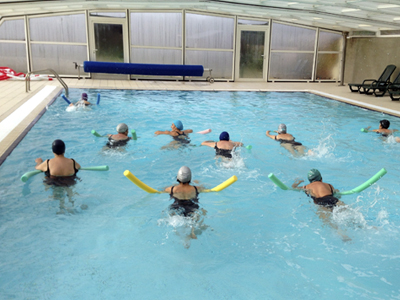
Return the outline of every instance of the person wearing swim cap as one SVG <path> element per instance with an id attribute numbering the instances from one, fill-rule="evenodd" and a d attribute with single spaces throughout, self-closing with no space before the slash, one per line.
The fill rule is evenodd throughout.
<path id="1" fill-rule="evenodd" d="M 395 129 L 391 130 L 387 129 L 390 127 L 390 121 L 383 119 L 384 120 L 380 120 L 379 128 L 378 129 L 370 130 L 368 130 L 372 127 L 370 126 L 362 130 L 366 132 L 371 131 L 375 132 L 378 134 L 382 135 L 383 137 L 387 137 L 397 131 L 399 130 Z M 396 142 L 397 140 L 399 138 L 396 138 Z"/>
<path id="2" fill-rule="evenodd" d="M 307 195 L 311 197 L 316 205 L 318 205 L 318 209 L 317 213 L 319 217 L 323 220 L 323 222 L 329 225 L 333 228 L 337 230 L 337 232 L 341 237 L 344 242 L 351 241 L 351 238 L 346 235 L 342 230 L 338 228 L 337 224 L 331 222 L 329 218 L 330 214 L 326 214 L 332 212 L 334 207 L 346 205 L 336 197 L 333 195 L 339 191 L 330 184 L 326 183 L 322 181 L 322 177 L 320 173 L 317 169 L 311 169 L 307 176 L 310 184 L 302 186 L 298 185 L 305 181 L 301 180 L 297 180 L 293 183 L 292 188 L 297 189 L 304 191 Z"/>
<path id="3" fill-rule="evenodd" d="M 168 135 L 172 136 L 173 140 L 168 144 L 167 145 L 162 147 L 161 149 L 176 149 L 184 145 L 185 144 L 190 144 L 189 132 L 190 133 L 194 132 L 193 131 L 192 129 L 182 129 L 184 128 L 182 123 L 180 120 L 176 120 L 172 123 L 171 127 L 171 131 L 168 130 L 164 131 L 157 131 L 156 130 L 155 135 Z"/>
<path id="4" fill-rule="evenodd" d="M 66 147 L 65 148 L 65 143 L 61 140 L 58 139 L 53 142 L 52 146 L 52 150 L 54 154 L 54 158 L 44 161 L 40 158 L 35 159 L 36 165 L 35 169 L 45 172 L 46 177 L 53 179 L 71 178 L 75 177 L 77 173 L 82 166 L 73 159 L 69 159 L 64 156 Z M 68 186 L 67 182 L 61 182 L 60 186 L 64 183 Z M 58 185 L 56 181 L 54 185 Z"/>
<path id="5" fill-rule="evenodd" d="M 292 188 L 304 190 L 306 194 L 312 198 L 315 204 L 325 207 L 332 210 L 335 206 L 344 204 L 333 195 L 340 191 L 334 189 L 332 185 L 322 181 L 322 177 L 320 173 L 317 169 L 311 169 L 308 173 L 308 179 L 310 184 L 302 186 L 299 186 L 300 183 L 305 182 L 302 180 L 297 180 L 292 186 Z"/>
<path id="6" fill-rule="evenodd" d="M 118 133 L 116 134 L 110 134 L 106 135 L 108 136 L 107 146 L 110 148 L 122 146 L 125 146 L 127 143 L 131 138 L 132 137 L 128 137 L 128 127 L 125 123 L 121 123 L 117 125 L 116 129 Z"/>
<path id="7" fill-rule="evenodd" d="M 161 134 L 173 136 L 175 140 L 188 140 L 188 134 L 193 132 L 193 130 L 191 129 L 182 129 L 184 128 L 182 123 L 180 120 L 176 120 L 172 123 L 171 127 L 171 131 L 168 130 L 164 131 L 157 131 L 156 130 L 155 135 L 163 135 Z"/>
<path id="8" fill-rule="evenodd" d="M 232 158 L 232 153 L 235 149 L 236 147 L 240 147 L 244 145 L 242 144 L 244 143 L 231 141 L 230 138 L 229 133 L 225 131 L 224 131 L 220 134 L 218 142 L 210 141 L 205 141 L 200 144 L 206 146 L 207 146 L 215 149 L 216 153 L 217 156 L 221 156 L 227 158 Z"/>
<path id="9" fill-rule="evenodd" d="M 172 200 L 174 200 L 174 203 L 170 205 L 169 209 L 175 214 L 181 215 L 181 216 L 194 218 L 197 221 L 200 217 L 197 211 L 199 210 L 198 197 L 199 193 L 203 191 L 204 187 L 191 185 L 192 175 L 190 168 L 186 166 L 182 166 L 179 170 L 177 174 L 177 181 L 180 184 L 165 188 L 165 192 L 169 193 Z M 194 230 L 193 226 L 191 230 L 190 238 L 197 239 Z M 205 214 L 205 210 L 202 209 L 203 214 Z"/>
<path id="10" fill-rule="evenodd" d="M 82 93 L 81 98 L 78 102 L 77 101 L 74 105 L 72 102 L 69 106 L 87 106 L 92 105 L 88 100 L 87 102 L 88 98 L 88 97 L 87 93 Z"/>
<path id="11" fill-rule="evenodd" d="M 273 131 L 277 133 L 277 135 L 272 135 L 270 134 L 270 130 L 266 131 L 266 135 L 270 138 L 279 142 L 280 142 L 281 146 L 288 150 L 293 156 L 301 156 L 305 154 L 305 152 L 304 154 L 306 148 L 300 142 L 296 142 L 294 137 L 291 134 L 287 133 L 287 129 L 286 125 L 282 123 L 283 124 L 280 124 L 277 131 Z M 312 154 L 311 150 L 309 150 L 309 154 Z"/>

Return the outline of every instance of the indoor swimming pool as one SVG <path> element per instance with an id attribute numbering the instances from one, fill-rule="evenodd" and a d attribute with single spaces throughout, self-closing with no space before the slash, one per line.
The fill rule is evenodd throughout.
<path id="1" fill-rule="evenodd" d="M 392 137 L 383 138 L 374 133 L 363 133 L 359 129 L 369 126 L 377 130 L 381 118 L 391 121 L 390 129 L 400 129 L 400 120 L 395 117 L 349 105 L 308 93 L 248 92 L 204 92 L 112 90 L 75 90 L 70 91 L 70 101 L 77 101 L 83 91 L 88 93 L 90 102 L 96 103 L 97 93 L 101 94 L 100 106 L 68 112 L 66 103 L 60 95 L 0 167 L 1 180 L 0 187 L 0 299 L 349 299 L 400 299 L 400 236 L 399 144 Z M 192 169 L 192 178 L 209 189 L 236 175 L 239 180 L 221 192 L 199 194 L 200 207 L 207 211 L 201 223 L 168 214 L 168 207 L 172 202 L 168 194 L 148 194 L 129 181 L 122 173 L 128 169 L 143 182 L 158 190 L 175 184 L 177 171 L 184 164 Z M 363 183 L 384 167 L 388 173 L 374 185 L 360 193 L 341 197 L 347 208 L 335 210 L 329 217 L 333 226 L 327 225 L 318 215 L 318 207 L 303 193 L 280 190 L 269 180 L 268 174 L 272 172 L 283 182 L 290 186 L 298 177 L 306 180 L 310 168 L 320 169 L 324 181 L 341 190 L 349 190 Z M 51 143 L 56 139 L 63 139 L 66 145 L 66 157 L 73 158 L 84 167 L 106 165 L 110 168 L 108 172 L 79 171 L 79 182 L 69 190 L 47 186 L 43 182 L 44 174 L 38 174 L 24 183 L 19 180 L 25 172 L 34 170 L 36 157 L 52 158 Z M 285 123 L 290 134 L 314 152 L 313 156 L 294 157 L 278 143 L 265 135 L 266 130 L 277 130 L 280 123 Z M 199 145 L 206 140 L 217 140 L 221 131 L 228 131 L 232 140 L 251 145 L 252 149 L 238 148 L 232 161 L 215 159 L 215 150 Z M 111 149 L 105 147 L 106 138 L 91 135 L 93 129 L 101 134 L 116 133 L 116 127 L 122 121 L 137 132 L 137 140 L 130 141 L 126 147 Z M 175 147 L 170 136 L 153 134 L 158 130 L 168 130 L 175 119 L 181 120 L 185 128 L 196 132 L 211 128 L 212 132 L 206 135 L 194 133 L 190 134 L 191 143 Z M 191 226 L 195 227 L 197 239 L 187 239 Z M 344 241 L 338 230 L 352 240 Z"/>

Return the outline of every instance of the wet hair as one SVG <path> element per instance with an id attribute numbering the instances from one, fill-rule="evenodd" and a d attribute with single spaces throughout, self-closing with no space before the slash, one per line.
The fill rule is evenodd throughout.
<path id="1" fill-rule="evenodd" d="M 390 121 L 389 121 L 385 119 L 380 121 L 380 125 L 381 125 L 383 129 L 388 129 L 390 125 Z"/>
<path id="2" fill-rule="evenodd" d="M 230 137 L 228 132 L 225 131 L 221 133 L 219 137 L 220 140 L 223 141 L 221 140 L 229 141 Z"/>
<path id="3" fill-rule="evenodd" d="M 64 142 L 62 140 L 56 139 L 58 140 L 53 141 L 52 145 L 52 149 L 53 153 L 57 154 L 58 155 L 64 154 L 65 152 L 66 147 Z"/>

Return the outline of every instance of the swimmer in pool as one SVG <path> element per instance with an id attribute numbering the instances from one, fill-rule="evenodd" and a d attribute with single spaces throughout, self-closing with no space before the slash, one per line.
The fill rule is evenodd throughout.
<path id="1" fill-rule="evenodd" d="M 173 186 L 165 188 L 165 192 L 169 193 L 171 198 L 174 202 L 169 208 L 173 215 L 174 214 L 180 215 L 184 217 L 189 217 L 196 221 L 200 219 L 199 209 L 198 200 L 198 194 L 204 190 L 204 188 L 200 186 L 195 186 L 190 184 L 192 176 L 191 171 L 187 166 L 184 166 L 179 169 L 177 176 L 178 185 Z M 195 229 L 192 225 L 191 232 L 188 238 L 193 239 L 198 239 L 195 233 Z M 205 229 L 202 220 L 199 224 L 201 229 Z M 200 211 L 205 215 L 206 211 L 202 208 Z"/>
<path id="2" fill-rule="evenodd" d="M 205 141 L 200 144 L 206 146 L 216 149 L 216 154 L 217 156 L 221 156 L 227 158 L 232 158 L 232 153 L 235 149 L 236 147 L 240 147 L 244 145 L 242 144 L 244 143 L 231 141 L 230 138 L 229 133 L 224 131 L 220 135 L 219 139 L 221 140 L 217 142 L 211 141 Z"/>
<path id="3" fill-rule="evenodd" d="M 275 135 L 271 135 L 269 129 L 267 132 L 266 130 L 266 135 L 270 138 L 279 142 L 280 142 L 281 146 L 288 150 L 293 156 L 301 156 L 305 155 L 305 151 L 306 147 L 301 144 L 303 143 L 297 142 L 296 142 L 294 137 L 290 134 L 287 133 L 287 129 L 285 124 L 281 123 L 278 128 L 278 131 L 273 131 L 279 134 Z M 308 154 L 312 154 L 312 150 L 308 150 Z"/>
<path id="4" fill-rule="evenodd" d="M 70 203 L 74 206 L 72 186 L 75 185 L 78 178 L 76 175 L 81 167 L 74 159 L 65 158 L 65 143 L 61 140 L 55 140 L 52 145 L 52 150 L 55 156 L 53 159 L 49 159 L 43 162 L 42 158 L 37 158 L 35 161 L 37 164 L 35 168 L 44 172 L 46 176 L 44 180 L 46 190 L 50 187 L 53 191 L 53 198 L 60 201 L 60 210 L 57 214 L 63 213 L 66 211 L 73 212 L 73 210 L 67 208 L 64 198 L 64 192 L 66 192 Z M 81 208 L 86 209 L 87 205 L 82 205 Z"/>
<path id="5" fill-rule="evenodd" d="M 119 123 L 116 129 L 118 133 L 113 135 L 114 134 L 110 134 L 106 135 L 108 136 L 107 146 L 110 148 L 122 146 L 125 146 L 127 143 L 131 138 L 132 137 L 128 137 L 128 126 L 124 123 Z"/>
<path id="6" fill-rule="evenodd" d="M 55 140 L 52 145 L 52 150 L 55 156 L 53 159 L 49 159 L 43 162 L 41 158 L 34 159 L 37 164 L 35 168 L 44 172 L 48 177 L 53 178 L 57 178 L 74 177 L 79 170 L 81 166 L 75 160 L 64 157 L 65 151 L 65 143 L 61 140 Z"/>
<path id="7" fill-rule="evenodd" d="M 388 136 L 393 134 L 395 132 L 399 130 L 395 129 L 391 130 L 387 129 L 390 127 L 390 121 L 389 121 L 385 119 L 384 120 L 380 120 L 379 128 L 378 129 L 370 130 L 371 126 L 368 127 L 363 130 L 367 132 L 370 131 L 372 131 L 377 133 L 384 137 L 388 137 Z M 399 138 L 396 138 L 396 142 L 398 139 Z"/>
<path id="8" fill-rule="evenodd" d="M 92 105 L 91 103 L 86 100 L 88 100 L 88 96 L 87 93 L 82 93 L 81 98 L 78 102 L 74 103 L 76 104 L 71 103 L 69 106 L 87 106 Z"/>
<path id="9" fill-rule="evenodd" d="M 182 129 L 184 128 L 182 123 L 180 120 L 176 120 L 172 123 L 171 127 L 171 131 L 168 130 L 164 131 L 157 131 L 156 130 L 155 135 L 169 135 L 173 137 L 173 141 L 167 145 L 162 147 L 162 149 L 165 149 L 178 148 L 184 144 L 189 144 L 190 142 L 189 133 L 191 133 L 194 131 L 191 129 Z"/>
<path id="10" fill-rule="evenodd" d="M 293 183 L 292 188 L 302 190 L 310 197 L 312 198 L 314 202 L 319 208 L 318 214 L 320 218 L 331 226 L 338 231 L 344 241 L 352 240 L 348 236 L 343 233 L 336 225 L 331 223 L 328 218 L 327 212 L 332 212 L 334 207 L 341 206 L 345 204 L 333 195 L 339 191 L 335 189 L 331 184 L 326 183 L 322 181 L 322 177 L 320 173 L 317 169 L 311 169 L 308 173 L 308 179 L 310 184 L 302 186 L 298 185 L 305 181 L 301 180 L 297 180 Z"/>

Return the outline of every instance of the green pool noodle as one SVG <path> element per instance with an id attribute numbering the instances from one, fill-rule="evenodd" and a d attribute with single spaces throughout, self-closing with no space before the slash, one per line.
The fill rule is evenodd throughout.
<path id="1" fill-rule="evenodd" d="M 98 137 L 102 137 L 102 135 L 101 135 L 94 130 L 91 131 L 91 132 L 94 136 Z"/>
<path id="2" fill-rule="evenodd" d="M 248 145 L 247 144 L 246 149 L 251 150 L 252 149 L 252 145 Z"/>
<path id="3" fill-rule="evenodd" d="M 108 165 L 103 165 L 105 166 L 99 166 L 85 167 L 81 167 L 80 170 L 98 171 L 108 171 L 109 169 Z"/>
<path id="4" fill-rule="evenodd" d="M 108 171 L 109 169 L 110 168 L 106 165 L 102 166 L 98 166 L 86 167 L 81 167 L 80 170 L 99 171 Z M 26 173 L 21 176 L 21 181 L 24 182 L 25 182 L 30 178 L 35 175 L 44 172 L 40 170 L 33 170 L 35 171 L 30 171 Z"/>
<path id="5" fill-rule="evenodd" d="M 361 132 L 368 133 L 369 131 L 367 129 L 363 128 L 362 127 Z"/>
<path id="6" fill-rule="evenodd" d="M 133 140 L 137 140 L 137 137 L 136 132 L 133 128 L 131 131 L 132 137 Z"/>
<path id="7" fill-rule="evenodd" d="M 22 175 L 20 179 L 21 179 L 22 182 L 25 182 L 31 177 L 42 172 L 41 170 L 33 170 L 35 171 L 30 171 Z"/>
<path id="8" fill-rule="evenodd" d="M 335 195 L 348 195 L 361 192 L 362 191 L 369 187 L 376 182 L 387 173 L 386 169 L 382 168 L 381 170 L 368 180 L 362 184 L 351 190 L 335 193 Z M 288 190 L 301 191 L 300 189 L 296 189 L 290 188 L 288 187 L 284 184 L 272 173 L 271 172 L 268 176 L 270 180 L 274 182 L 275 186 L 276 185 L 283 190 Z"/>
<path id="9" fill-rule="evenodd" d="M 284 183 L 283 183 L 272 173 L 271 172 L 268 176 L 269 179 L 276 185 L 283 190 L 289 190 L 300 191 L 299 189 L 295 189 L 287 187 Z"/>
<path id="10" fill-rule="evenodd" d="M 362 184 L 355 188 L 351 190 L 347 191 L 339 192 L 335 194 L 344 195 L 348 195 L 361 192 L 376 182 L 387 173 L 387 172 L 385 168 L 382 168 L 381 170 L 368 180 Z"/>

